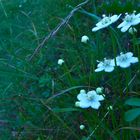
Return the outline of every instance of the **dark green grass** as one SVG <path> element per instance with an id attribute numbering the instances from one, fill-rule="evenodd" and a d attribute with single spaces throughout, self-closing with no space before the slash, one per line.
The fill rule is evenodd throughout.
<path id="1" fill-rule="evenodd" d="M 138 69 L 138 65 L 133 66 L 128 70 L 117 69 L 112 73 L 107 74 L 103 72 L 99 73 L 95 73 L 94 70 L 96 66 L 96 60 L 103 60 L 104 57 L 110 58 L 114 58 L 113 47 L 113 42 L 118 55 L 119 53 L 119 47 L 113 31 L 109 28 L 98 32 L 96 34 L 91 32 L 92 27 L 96 24 L 96 20 L 92 17 L 79 11 L 74 15 L 66 27 L 60 30 L 56 36 L 50 40 L 34 59 L 30 62 L 28 61 L 34 50 L 41 42 L 45 36 L 49 34 L 51 30 L 57 26 L 72 9 L 74 7 L 82 1 L 80 0 L 59 0 L 6 0 L 8 1 L 0 0 L 0 7 L 0 65 L 0 137 L 1 140 L 13 140 L 17 139 L 34 140 L 67 140 L 86 139 L 93 131 L 100 123 L 100 125 L 90 139 L 101 140 L 103 139 L 108 140 L 123 140 L 136 139 L 140 138 L 139 131 L 133 130 L 134 127 L 139 127 L 140 125 L 139 118 L 131 123 L 125 122 L 124 115 L 128 108 L 124 105 L 124 101 L 130 96 L 139 96 L 140 87 L 139 74 L 136 80 L 131 85 L 125 95 L 121 93 Z M 91 1 L 83 8 L 88 12 L 96 14 L 99 16 L 103 14 L 116 14 L 123 13 L 135 10 L 139 11 L 139 1 L 105 1 L 101 0 L 97 2 Z M 97 111 L 92 109 L 77 109 L 74 105 L 80 89 L 85 88 L 87 91 L 93 89 L 99 86 L 104 86 L 107 91 L 106 95 L 106 99 L 102 104 L 101 108 Z M 117 38 L 122 49 L 133 51 L 133 46 L 135 42 L 131 41 L 132 37 L 128 34 L 122 34 L 118 29 L 114 28 L 117 33 Z M 82 35 L 88 35 L 90 39 L 89 44 L 82 44 L 80 40 Z M 113 104 L 116 101 L 114 108 L 102 122 L 101 121 L 108 110 L 107 109 L 108 106 Z M 65 61 L 65 63 L 62 67 L 57 65 L 57 60 L 62 57 Z M 86 128 L 82 132 L 79 128 L 79 124 L 85 124 Z M 133 129 L 127 130 L 122 127 L 130 126 Z M 55 97 L 54 95 L 61 93 L 61 95 Z M 139 52 L 135 52 L 136 57 Z M 136 37 L 139 38 L 139 32 Z M 130 44 L 130 48 L 128 48 L 128 44 Z M 62 92 L 66 90 L 68 92 Z"/>

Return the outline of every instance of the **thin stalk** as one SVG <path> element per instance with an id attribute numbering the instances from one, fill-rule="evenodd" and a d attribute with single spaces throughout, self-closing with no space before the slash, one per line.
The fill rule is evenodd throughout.
<path id="1" fill-rule="evenodd" d="M 41 100 L 41 102 L 51 113 L 52 111 L 52 113 L 63 125 L 63 126 L 73 134 L 74 137 L 75 135 L 76 140 L 79 140 L 79 138 L 75 132 L 61 119 L 54 111 Z"/>
<path id="2" fill-rule="evenodd" d="M 70 71 L 66 64 L 65 63 L 63 67 L 64 73 L 67 73 L 67 78 L 69 82 L 70 87 L 71 86 L 75 86 L 74 85 L 71 74 L 70 75 Z"/>

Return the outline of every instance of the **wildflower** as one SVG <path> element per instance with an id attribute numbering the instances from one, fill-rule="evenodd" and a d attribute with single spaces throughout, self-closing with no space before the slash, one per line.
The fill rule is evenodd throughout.
<path id="1" fill-rule="evenodd" d="M 133 27 L 130 27 L 128 31 L 129 31 L 129 33 L 133 35 L 133 34 L 137 32 L 137 29 Z"/>
<path id="2" fill-rule="evenodd" d="M 109 106 L 108 108 L 107 106 L 107 110 L 113 110 L 113 106 Z"/>
<path id="3" fill-rule="evenodd" d="M 99 94 L 103 92 L 103 87 L 98 87 L 97 89 L 96 87 L 96 92 Z"/>
<path id="4" fill-rule="evenodd" d="M 80 125 L 80 129 L 82 130 L 86 127 L 84 125 Z"/>
<path id="5" fill-rule="evenodd" d="M 133 53 L 132 52 L 128 52 L 124 54 L 124 53 L 121 52 L 119 56 L 116 57 L 117 66 L 120 66 L 122 68 L 126 68 L 130 66 L 132 62 L 133 65 L 133 63 L 137 63 L 138 62 L 138 58 L 137 57 L 133 57 Z"/>
<path id="6" fill-rule="evenodd" d="M 140 13 L 136 15 L 135 13 L 137 12 L 135 11 L 131 14 L 125 13 L 126 17 L 125 15 L 124 21 L 120 24 L 119 23 L 118 28 L 122 28 L 121 29 L 122 32 L 126 32 L 131 26 L 134 26 L 140 23 Z"/>
<path id="7" fill-rule="evenodd" d="M 103 28 L 107 27 L 118 20 L 121 15 L 122 14 L 118 15 L 115 15 L 106 17 L 108 16 L 104 15 L 103 14 L 103 19 L 95 25 L 97 26 L 93 28 L 92 31 L 95 32 Z"/>
<path id="8" fill-rule="evenodd" d="M 89 39 L 89 37 L 85 35 L 83 37 L 82 35 L 81 42 L 86 43 L 87 43 L 87 42 Z"/>
<path id="9" fill-rule="evenodd" d="M 82 108 L 87 108 L 91 107 L 95 109 L 98 109 L 100 106 L 101 105 L 99 101 L 105 100 L 103 99 L 105 98 L 101 95 L 98 95 L 95 90 L 90 91 L 86 93 L 85 91 L 84 93 L 82 89 L 78 95 L 77 94 L 77 98 L 79 101 L 79 107 Z"/>
<path id="10" fill-rule="evenodd" d="M 62 65 L 64 62 L 64 60 L 63 59 L 59 59 L 58 61 L 58 65 Z"/>
<path id="11" fill-rule="evenodd" d="M 100 63 L 97 65 L 97 69 L 95 69 L 95 72 L 99 72 L 104 70 L 106 72 L 112 72 L 114 69 L 115 63 L 114 59 L 108 59 L 104 58 L 104 61 L 100 62 L 101 61 L 96 61 Z"/>

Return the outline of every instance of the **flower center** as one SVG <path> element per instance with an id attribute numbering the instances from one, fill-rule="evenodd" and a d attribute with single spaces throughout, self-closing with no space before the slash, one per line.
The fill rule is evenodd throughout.
<path id="1" fill-rule="evenodd" d="M 102 25 L 104 25 L 110 22 L 111 22 L 111 18 L 109 17 L 104 17 L 102 20 Z"/>
<path id="2" fill-rule="evenodd" d="M 105 67 L 106 67 L 110 66 L 111 62 L 110 60 L 106 60 L 105 58 L 103 65 Z"/>
<path id="3" fill-rule="evenodd" d="M 121 53 L 120 61 L 125 62 L 123 61 L 127 61 L 128 57 L 126 55 L 122 54 Z"/>
<path id="4" fill-rule="evenodd" d="M 94 95 L 92 94 L 87 94 L 87 99 L 91 101 L 92 100 L 94 99 Z"/>
<path id="5" fill-rule="evenodd" d="M 126 22 L 132 22 L 134 20 L 136 11 L 134 10 L 132 14 L 125 13 L 126 15 L 124 19 Z"/>
<path id="6" fill-rule="evenodd" d="M 132 22 L 134 18 L 134 14 L 130 15 L 126 15 L 125 19 L 123 19 L 127 22 Z"/>

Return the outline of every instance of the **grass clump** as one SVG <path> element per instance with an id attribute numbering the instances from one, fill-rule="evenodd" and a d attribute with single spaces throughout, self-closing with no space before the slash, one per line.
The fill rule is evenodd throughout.
<path id="1" fill-rule="evenodd" d="M 117 27 L 125 16 L 126 11 L 129 14 L 136 10 L 136 15 L 139 14 L 139 1 L 130 1 L 128 0 L 124 2 L 116 0 L 112 2 L 108 0 L 93 1 L 89 1 L 75 12 L 65 26 L 58 30 L 57 34 L 43 43 L 42 47 L 34 57 L 30 59 L 36 48 L 41 44 L 43 40 L 59 23 L 63 22 L 65 18 L 81 1 L 57 0 L 14 0 L 8 1 L 0 0 L 1 21 L 0 26 L 0 99 L 0 126 L 0 139 L 4 140 L 8 139 L 13 140 L 17 139 L 50 140 L 62 139 L 84 140 L 93 139 L 97 140 L 106 139 L 120 140 L 139 139 L 139 126 L 140 120 L 135 110 L 139 110 L 139 106 L 134 105 L 138 104 L 140 85 L 139 78 L 140 60 L 139 37 L 139 22 L 136 26 L 132 25 L 131 34 L 129 32 L 129 28 L 126 32 L 122 32 Z M 105 26 L 110 21 L 110 16 L 122 14 L 117 20 L 112 22 L 107 26 L 93 32 L 92 31 L 98 21 L 105 18 L 104 22 Z M 78 98 L 78 104 L 75 106 L 79 92 L 84 89 L 88 92 L 82 94 L 82 100 Z M 94 98 L 101 96 L 105 99 L 101 103 Z M 105 60 L 113 60 L 110 70 L 110 61 Z M 99 107 L 92 106 L 91 101 Z M 92 94 L 88 94 L 91 90 Z M 82 39 L 83 35 L 86 38 Z M 95 93 L 100 95 L 95 96 Z M 87 105 L 90 101 L 90 106 Z M 103 14 L 107 15 L 102 17 Z M 138 31 L 133 33 L 134 30 Z M 129 113 L 130 117 L 127 116 Z"/>

